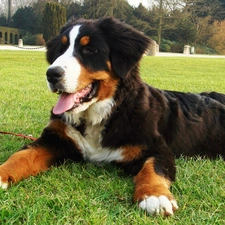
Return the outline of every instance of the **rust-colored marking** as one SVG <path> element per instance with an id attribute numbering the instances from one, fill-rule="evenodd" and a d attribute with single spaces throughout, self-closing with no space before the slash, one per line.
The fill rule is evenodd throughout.
<path id="1" fill-rule="evenodd" d="M 126 146 L 122 148 L 123 150 L 122 154 L 123 156 L 123 160 L 121 161 L 125 162 L 129 162 L 140 157 L 142 152 L 142 150 L 143 148 L 139 146 Z"/>
<path id="2" fill-rule="evenodd" d="M 108 68 L 111 72 L 112 70 L 111 62 L 109 61 L 107 61 Z"/>
<path id="3" fill-rule="evenodd" d="M 61 41 L 63 45 L 66 45 L 68 41 L 68 39 L 65 35 L 63 36 L 62 37 Z"/>
<path id="4" fill-rule="evenodd" d="M 86 46 L 90 41 L 90 37 L 88 36 L 84 36 L 80 39 L 80 43 L 82 46 Z"/>
<path id="5" fill-rule="evenodd" d="M 62 122 L 63 121 L 56 119 L 58 120 L 51 120 L 47 126 L 49 128 L 50 128 L 56 132 L 54 133 L 56 133 L 61 136 L 65 136 L 65 138 L 67 138 L 66 133 L 66 128 L 67 130 L 66 125 L 66 124 Z"/>
<path id="6" fill-rule="evenodd" d="M 19 151 L 13 154 L 5 163 L 0 166 L 0 173 L 1 181 L 5 183 L 14 183 L 26 178 L 30 176 L 34 176 L 38 174 L 39 172 L 44 171 L 48 169 L 51 163 L 51 161 L 53 157 L 52 153 L 43 148 L 30 148 L 32 147 L 28 148 L 29 149 Z"/>
<path id="7" fill-rule="evenodd" d="M 60 120 L 56 119 L 57 120 L 51 120 L 47 126 L 49 128 L 55 132 L 53 133 L 56 133 L 63 141 L 63 142 L 67 143 L 72 142 L 74 146 L 74 150 L 75 149 L 80 152 L 80 148 L 78 146 L 76 142 L 76 140 L 75 140 L 68 135 L 70 133 L 68 133 L 70 128 L 68 127 L 67 126 L 65 123 Z"/>
<path id="8" fill-rule="evenodd" d="M 10 156 L 8 160 L 0 166 L 0 180 L 2 183 L 9 184 L 17 182 L 30 176 L 34 176 L 41 172 L 46 170 L 54 163 L 57 157 L 57 153 L 52 149 L 58 146 L 50 146 L 46 147 L 42 146 L 36 146 L 28 145 L 26 149 L 17 152 Z M 75 142 L 66 134 L 67 128 L 65 124 L 59 120 L 53 120 L 48 124 L 47 128 L 51 130 L 57 134 L 65 143 L 70 142 L 74 143 L 74 148 L 78 149 Z"/>
<path id="9" fill-rule="evenodd" d="M 98 92 L 98 100 L 103 100 L 109 98 L 113 96 L 116 90 L 117 84 L 118 86 L 119 79 L 116 77 L 110 72 L 106 71 L 102 71 L 92 72 L 85 68 L 81 65 L 81 73 L 78 79 L 78 83 L 77 90 L 80 90 L 86 86 L 96 81 L 99 81 L 100 83 L 99 89 Z"/>
<path id="10" fill-rule="evenodd" d="M 143 167 L 139 172 L 134 179 L 135 187 L 135 191 L 133 199 L 134 201 L 135 202 L 143 200 L 146 196 L 154 196 L 158 197 L 163 195 L 167 197 L 169 200 L 173 200 L 174 198 L 170 191 L 169 190 L 170 184 L 171 184 L 169 180 L 164 177 L 157 174 L 156 173 L 154 167 L 154 160 L 153 158 L 146 161 Z"/>

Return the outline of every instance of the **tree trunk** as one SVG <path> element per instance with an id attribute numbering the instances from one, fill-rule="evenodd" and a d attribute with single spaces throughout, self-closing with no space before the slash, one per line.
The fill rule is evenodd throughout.
<path id="1" fill-rule="evenodd" d="M 43 38 L 44 38 L 46 42 L 52 38 L 57 35 L 61 27 L 65 24 L 66 20 L 66 9 L 58 4 L 53 2 L 47 2 L 45 6 L 43 17 L 43 24 L 44 22 L 43 31 Z"/>
<path id="2" fill-rule="evenodd" d="M 158 44 L 160 47 L 161 41 L 162 30 L 163 16 L 163 4 L 162 0 L 160 0 L 159 13 L 159 19 L 158 30 L 157 34 L 158 32 Z"/>
<path id="3" fill-rule="evenodd" d="M 10 26 L 11 22 L 11 12 L 12 4 L 12 0 L 8 0 L 8 26 Z"/>

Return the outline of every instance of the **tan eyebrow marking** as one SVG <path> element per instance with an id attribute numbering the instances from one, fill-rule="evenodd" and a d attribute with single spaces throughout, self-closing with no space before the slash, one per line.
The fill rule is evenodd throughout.
<path id="1" fill-rule="evenodd" d="M 62 37 L 61 41 L 63 45 L 67 44 L 68 39 L 65 35 L 63 36 Z"/>
<path id="2" fill-rule="evenodd" d="M 88 36 L 83 36 L 80 40 L 80 44 L 83 46 L 87 45 L 90 41 L 90 37 Z"/>

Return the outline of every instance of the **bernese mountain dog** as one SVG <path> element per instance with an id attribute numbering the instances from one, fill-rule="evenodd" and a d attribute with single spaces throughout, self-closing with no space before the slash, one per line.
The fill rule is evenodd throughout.
<path id="1" fill-rule="evenodd" d="M 211 158 L 225 157 L 225 95 L 216 92 L 196 94 L 160 90 L 148 85 L 141 80 L 139 72 L 139 62 L 151 44 L 151 39 L 128 25 L 112 18 L 103 18 L 98 20 L 78 20 L 72 19 L 62 27 L 59 34 L 47 43 L 47 60 L 50 64 L 46 73 L 48 86 L 52 92 L 59 95 L 58 101 L 51 111 L 50 121 L 39 138 L 12 155 L 5 163 L 0 166 L 0 185 L 4 190 L 12 184 L 30 176 L 34 176 L 54 165 L 58 165 L 66 160 L 101 162 L 111 162 L 121 167 L 134 177 L 135 187 L 133 201 L 138 203 L 139 207 L 151 214 L 172 215 L 178 208 L 177 202 L 170 191 L 171 184 L 175 179 L 176 168 L 174 158 L 182 155 L 189 156 L 199 155 Z"/>

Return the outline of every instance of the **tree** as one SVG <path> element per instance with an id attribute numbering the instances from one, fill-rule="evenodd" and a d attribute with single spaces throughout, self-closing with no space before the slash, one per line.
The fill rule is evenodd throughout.
<path id="1" fill-rule="evenodd" d="M 144 7 L 140 2 L 138 7 L 131 7 L 126 0 L 49 0 L 0 0 L 0 26 L 7 26 L 8 10 L 8 3 L 11 3 L 12 25 L 18 28 L 26 29 L 31 33 L 43 33 L 46 40 L 48 40 L 52 37 L 57 34 L 59 29 L 66 22 L 65 14 L 68 15 L 67 19 L 73 17 L 77 18 L 94 19 L 106 16 L 112 16 L 124 21 L 150 36 L 160 44 L 170 40 L 175 44 L 185 44 L 194 42 L 201 45 L 209 45 L 209 41 L 213 35 L 215 40 L 214 27 L 220 27 L 214 22 L 223 22 L 225 19 L 225 0 L 148 0 L 149 4 L 149 8 Z M 52 9 L 47 9 L 46 3 L 51 5 Z M 209 46 L 213 46 L 213 41 L 211 41 Z M 64 9 L 59 12 L 58 7 Z M 215 43 L 219 44 L 219 41 L 215 41 Z M 64 8 L 66 8 L 66 13 Z"/>
<path id="2" fill-rule="evenodd" d="M 43 33 L 43 37 L 45 40 L 46 41 L 50 40 L 52 38 L 57 35 L 62 25 L 64 25 L 66 21 L 66 9 L 58 4 L 53 2 L 47 2 L 45 6 L 43 20 L 43 29 L 44 27 Z"/>
<path id="3" fill-rule="evenodd" d="M 196 39 L 197 35 L 197 31 L 196 27 L 188 18 L 184 18 L 182 21 L 181 19 L 177 25 L 176 29 L 177 41 L 178 39 L 180 43 L 185 44 L 189 44 L 193 43 Z"/>
<path id="4" fill-rule="evenodd" d="M 198 23 L 197 32 L 197 36 L 196 43 L 203 46 L 207 46 L 207 44 L 210 39 L 213 35 L 215 31 L 214 30 L 213 23 L 208 21 L 212 21 L 211 16 L 210 16 L 203 18 L 199 19 Z"/>
<path id="5" fill-rule="evenodd" d="M 8 20 L 9 17 L 10 19 L 12 15 L 16 12 L 18 8 L 21 8 L 27 6 L 31 6 L 32 3 L 37 2 L 37 0 L 0 0 L 0 15 L 4 15 Z M 41 1 L 43 0 L 38 0 Z"/>
<path id="6" fill-rule="evenodd" d="M 159 2 L 159 14 L 158 27 L 157 32 L 158 30 L 157 34 L 159 47 L 161 43 L 162 28 L 163 20 L 163 1 L 161 0 Z"/>
<path id="7" fill-rule="evenodd" d="M 149 9 L 149 13 L 153 15 L 154 15 L 153 23 L 155 27 L 154 26 L 155 31 L 156 29 L 157 41 L 159 45 L 161 44 L 161 40 L 165 31 L 171 30 L 175 29 L 176 24 L 179 19 L 180 21 L 181 15 L 178 10 L 181 10 L 181 1 L 183 0 L 151 0 L 151 8 Z"/>
<path id="8" fill-rule="evenodd" d="M 11 19 L 12 5 L 12 0 L 8 0 L 8 25 L 9 27 L 11 23 Z"/>
<path id="9" fill-rule="evenodd" d="M 156 18 L 157 18 L 158 10 L 157 12 L 153 9 L 150 10 L 144 7 L 142 3 L 140 3 L 133 11 L 134 17 L 131 22 L 131 25 L 138 29 L 142 31 L 146 34 L 153 37 L 154 35 L 154 39 L 157 40 L 157 24 L 158 22 Z"/>
<path id="10" fill-rule="evenodd" d="M 142 3 L 140 3 L 137 8 L 134 8 L 133 13 L 138 20 L 147 21 L 145 22 L 149 21 L 149 14 L 150 14 L 147 8 L 144 7 Z"/>
<path id="11" fill-rule="evenodd" d="M 90 10 L 89 12 L 92 18 L 98 18 L 108 16 L 115 17 L 121 20 L 123 20 L 125 21 L 130 14 L 131 12 L 131 7 L 126 0 L 95 0 L 87 1 L 87 0 L 84 2 L 89 2 L 89 6 L 92 6 L 88 9 Z M 92 5 L 94 4 L 95 6 Z"/>
<path id="12" fill-rule="evenodd" d="M 98 9 L 100 5 L 100 0 L 83 0 L 83 11 L 85 16 L 84 17 L 95 19 L 97 18 L 97 15 L 96 14 Z"/>
<path id="13" fill-rule="evenodd" d="M 35 29 L 36 30 L 35 33 L 43 33 L 43 27 L 46 25 L 43 25 L 43 17 L 45 6 L 48 1 L 49 0 L 39 0 L 35 2 L 30 6 L 33 8 L 34 14 L 36 18 L 36 23 L 37 25 Z"/>
<path id="14" fill-rule="evenodd" d="M 83 15 L 85 14 L 83 10 L 84 8 L 85 7 L 80 4 L 76 2 L 66 5 L 63 6 L 66 7 L 67 20 L 71 18 L 72 17 L 77 18 L 81 18 L 81 17 L 85 18 L 87 16 Z"/>
<path id="15" fill-rule="evenodd" d="M 0 14 L 0 26 L 7 26 L 7 21 L 6 17 L 2 14 L 1 16 Z"/>
<path id="16" fill-rule="evenodd" d="M 225 55 L 225 32 L 224 34 L 225 27 L 225 20 L 221 22 L 219 21 L 214 21 L 213 25 L 212 23 L 213 29 L 213 34 L 210 38 L 209 37 L 208 44 L 211 48 L 215 49 L 217 53 Z"/>
<path id="17" fill-rule="evenodd" d="M 220 20 L 220 21 L 224 19 L 225 18 L 225 14 L 223 6 L 222 8 L 223 3 L 222 1 L 216 0 L 200 0 L 196 2 L 194 6 L 196 13 L 198 17 L 202 17 L 204 18 L 210 16 L 214 20 Z"/>
<path id="18" fill-rule="evenodd" d="M 16 28 L 27 30 L 29 32 L 33 34 L 36 32 L 37 23 L 37 19 L 35 15 L 34 10 L 31 6 L 27 6 L 19 8 L 18 8 L 14 15 L 13 14 L 12 21 L 12 26 Z"/>

